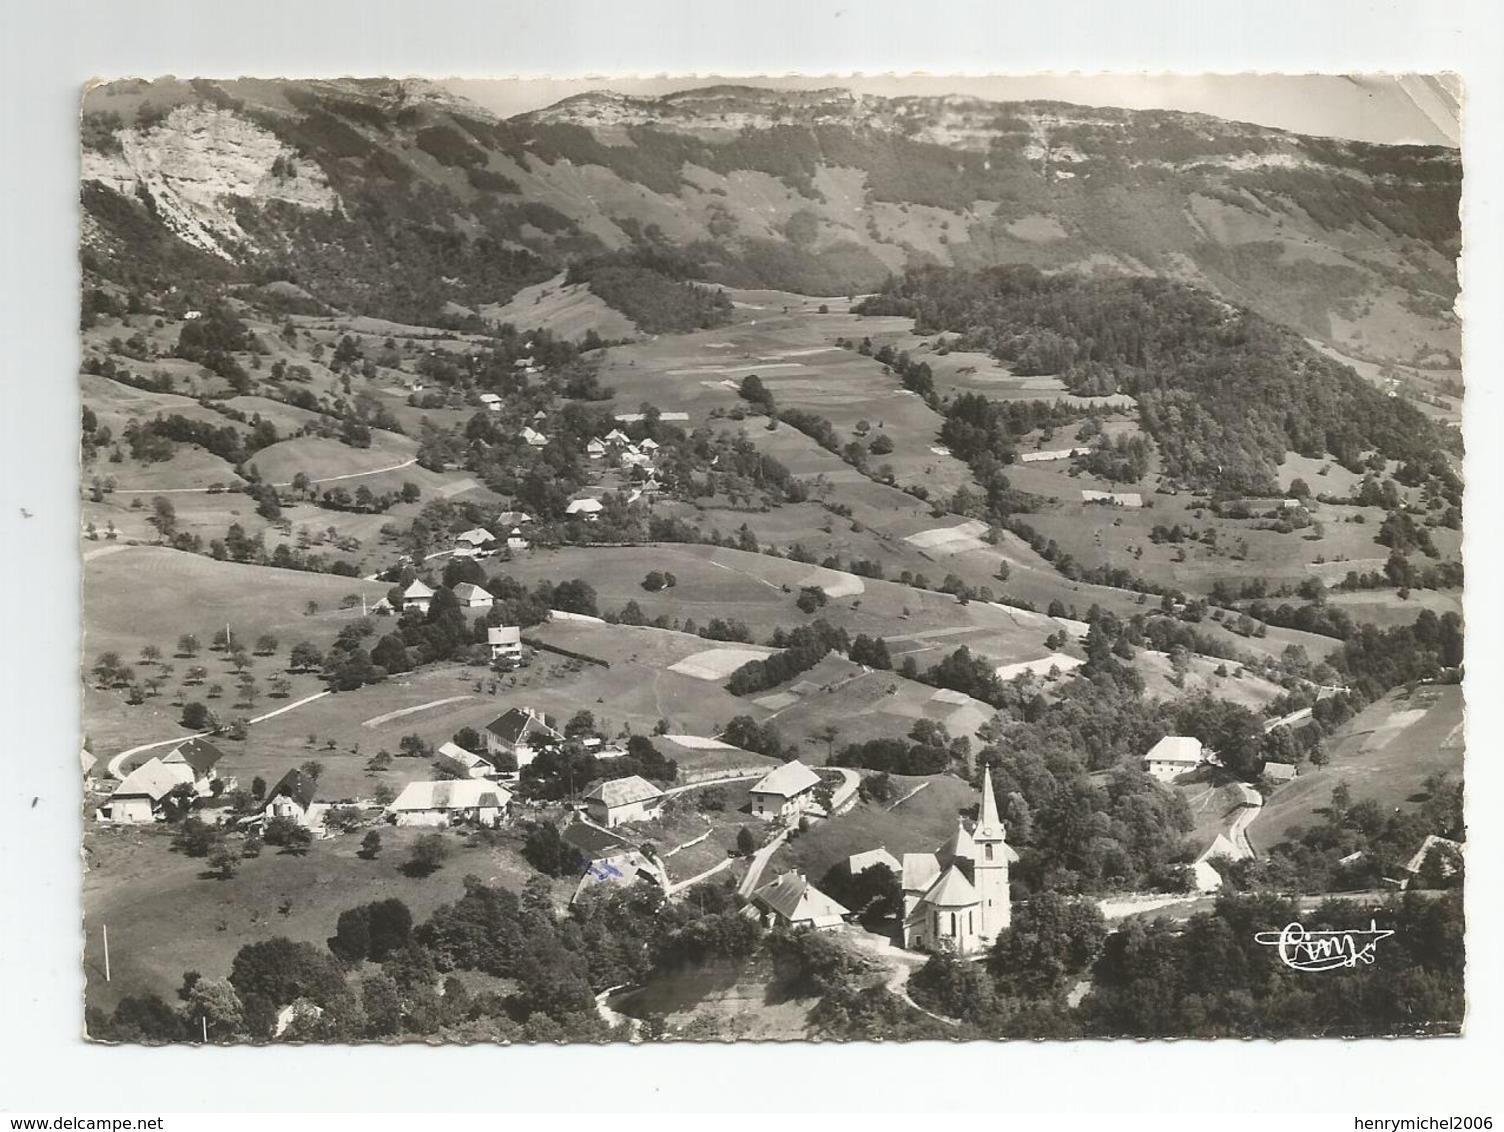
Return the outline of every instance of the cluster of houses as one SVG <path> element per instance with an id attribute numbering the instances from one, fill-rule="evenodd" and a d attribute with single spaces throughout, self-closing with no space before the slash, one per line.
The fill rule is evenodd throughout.
<path id="1" fill-rule="evenodd" d="M 185 801 L 193 803 L 235 790 L 237 783 L 233 778 L 221 779 L 216 768 L 224 754 L 204 737 L 187 739 L 162 758 L 154 756 L 133 769 L 96 810 L 96 819 L 102 822 L 116 824 L 139 824 L 159 821 L 165 819 L 169 796 L 176 790 Z"/>

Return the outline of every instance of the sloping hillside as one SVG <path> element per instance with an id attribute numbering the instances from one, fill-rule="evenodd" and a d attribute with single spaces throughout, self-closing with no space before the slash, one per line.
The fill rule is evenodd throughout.
<path id="1" fill-rule="evenodd" d="M 671 277 L 835 295 L 873 288 L 892 271 L 927 263 L 974 267 L 1003 262 L 1169 276 L 1201 284 L 1358 357 L 1429 367 L 1455 365 L 1459 352 L 1455 300 L 1460 164 L 1453 150 L 1340 142 L 1176 112 L 1108 110 L 1045 102 L 998 104 L 965 98 L 878 98 L 837 90 L 796 93 L 723 86 L 645 100 L 593 93 L 508 121 L 424 84 L 348 81 L 287 84 L 252 81 L 104 85 L 88 93 L 84 122 L 87 267 L 117 281 L 187 268 L 206 277 L 251 267 L 343 309 L 424 324 L 483 308 L 491 318 L 524 288 L 548 283 L 564 264 L 622 252 Z M 569 336 L 585 313 L 580 294 L 555 294 L 562 311 L 536 314 Z"/>

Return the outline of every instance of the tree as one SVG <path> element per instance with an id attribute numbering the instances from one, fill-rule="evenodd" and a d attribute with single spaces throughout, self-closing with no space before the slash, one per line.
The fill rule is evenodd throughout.
<path id="1" fill-rule="evenodd" d="M 200 649 L 201 645 L 198 637 L 191 633 L 180 635 L 177 644 L 177 651 L 179 655 L 190 658 L 196 656 Z"/>
<path id="2" fill-rule="evenodd" d="M 155 528 L 163 541 L 170 540 L 177 530 L 177 519 L 174 504 L 164 496 L 155 496 L 152 501 L 152 515 L 148 517 L 147 522 Z"/>
<path id="3" fill-rule="evenodd" d="M 154 665 L 160 662 L 162 658 L 162 653 L 160 648 L 154 644 L 147 644 L 142 647 L 140 651 L 140 663 L 143 665 Z"/>
<path id="4" fill-rule="evenodd" d="M 379 832 L 371 829 L 364 837 L 361 844 L 360 855 L 367 860 L 375 860 L 379 855 L 382 845 L 382 839 Z"/>
<path id="5" fill-rule="evenodd" d="M 312 841 L 312 832 L 297 823 L 293 818 L 285 816 L 276 816 L 266 822 L 263 831 L 263 838 L 267 844 L 283 848 L 285 852 L 300 856 L 306 853 Z"/>
<path id="6" fill-rule="evenodd" d="M 1010 927 L 1000 934 L 989 959 L 994 976 L 1004 992 L 1030 998 L 1045 997 L 1062 991 L 1070 980 L 1083 972 L 1096 959 L 1108 934 L 1104 918 L 1096 904 L 1088 900 L 1068 900 L 1052 891 L 1039 892 L 1016 910 Z"/>
<path id="7" fill-rule="evenodd" d="M 756 837 L 748 827 L 744 826 L 739 829 L 736 839 L 736 846 L 738 854 L 745 857 L 753 855 L 758 847 L 758 842 Z"/>
<path id="8" fill-rule="evenodd" d="M 551 822 L 534 822 L 526 833 L 522 853 L 525 860 L 540 872 L 548 876 L 556 877 L 575 874 L 584 867 L 584 862 L 577 850 L 562 838 L 557 827 Z"/>
<path id="9" fill-rule="evenodd" d="M 201 731 L 212 730 L 216 725 L 216 719 L 212 712 L 200 701 L 191 701 L 184 705 L 181 717 L 182 725 L 194 731 Z"/>
<path id="10" fill-rule="evenodd" d="M 274 654 L 280 645 L 277 637 L 271 634 L 262 634 L 256 641 L 254 650 L 257 655 L 268 656 Z"/>
<path id="11" fill-rule="evenodd" d="M 564 731 L 566 738 L 581 738 L 591 736 L 596 733 L 596 722 L 592 712 L 582 709 L 574 714 L 566 724 Z"/>
<path id="12" fill-rule="evenodd" d="M 295 645 L 291 651 L 289 658 L 289 668 L 296 671 L 307 671 L 321 668 L 325 660 L 322 651 L 315 645 L 310 642 L 304 641 Z"/>
<path id="13" fill-rule="evenodd" d="M 428 833 L 420 836 L 413 844 L 405 869 L 410 875 L 421 876 L 428 875 L 440 868 L 450 854 L 451 849 L 449 843 L 440 833 Z"/>
<path id="14" fill-rule="evenodd" d="M 239 995 L 228 979 L 212 980 L 200 978 L 194 981 L 188 993 L 183 1012 L 189 1024 L 189 1033 L 207 1034 L 209 1041 L 233 1041 L 244 1037 L 243 1006 Z"/>
<path id="15" fill-rule="evenodd" d="M 317 760 L 309 760 L 302 764 L 299 769 L 311 780 L 315 783 L 321 776 L 325 769 L 325 765 Z"/>
<path id="16" fill-rule="evenodd" d="M 227 880 L 233 877 L 241 859 L 241 854 L 227 844 L 220 842 L 208 857 L 208 866 L 210 871 L 218 875 L 220 879 Z"/>
<path id="17" fill-rule="evenodd" d="M 656 592 L 664 589 L 667 583 L 662 572 L 654 570 L 646 574 L 641 584 L 642 588 L 649 592 Z"/>

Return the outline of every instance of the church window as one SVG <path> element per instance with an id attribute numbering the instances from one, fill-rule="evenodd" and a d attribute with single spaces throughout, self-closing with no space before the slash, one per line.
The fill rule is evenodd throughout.
<path id="1" fill-rule="evenodd" d="M 985 858 L 990 861 L 994 859 L 994 846 L 990 843 L 985 845 Z"/>
<path id="2" fill-rule="evenodd" d="M 950 915 L 950 934 L 954 937 L 957 933 L 957 918 L 956 913 L 952 912 Z"/>
<path id="3" fill-rule="evenodd" d="M 974 932 L 974 913 L 968 910 L 968 933 Z"/>

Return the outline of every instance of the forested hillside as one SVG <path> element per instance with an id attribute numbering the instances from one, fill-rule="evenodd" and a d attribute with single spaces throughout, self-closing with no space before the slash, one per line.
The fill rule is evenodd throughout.
<path id="1" fill-rule="evenodd" d="M 989 352 L 1021 375 L 1058 375 L 1073 393 L 1084 395 L 1128 394 L 1137 399 L 1143 424 L 1160 446 L 1168 476 L 1185 486 L 1239 492 L 1276 492 L 1275 470 L 1288 450 L 1317 459 L 1328 453 L 1355 472 L 1369 453 L 1426 467 L 1437 463 L 1439 450 L 1460 451 L 1460 437 L 1435 426 L 1411 404 L 1385 394 L 1289 331 L 1192 287 L 1158 279 L 1046 275 L 1030 267 L 998 267 L 975 273 L 935 268 L 906 273 L 856 309 L 866 314 L 912 316 L 919 334 L 956 332 L 960 348 Z M 970 458 L 1007 441 L 980 421 L 947 429 L 946 440 L 961 455 Z"/>

